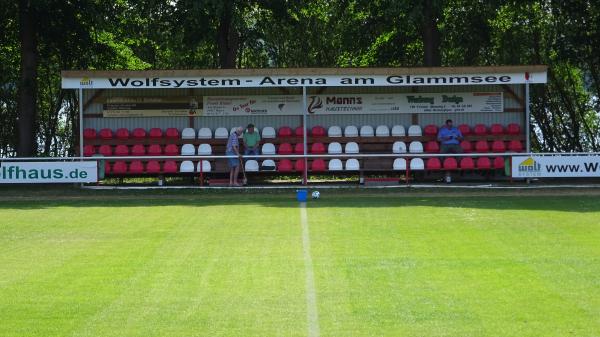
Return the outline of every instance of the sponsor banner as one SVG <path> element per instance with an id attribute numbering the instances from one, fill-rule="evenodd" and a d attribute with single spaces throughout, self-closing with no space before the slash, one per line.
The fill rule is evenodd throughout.
<path id="1" fill-rule="evenodd" d="M 0 184 L 17 183 L 15 184 L 28 183 L 88 183 L 97 182 L 97 161 L 84 161 L 82 162 L 4 162 L 0 163 Z"/>
<path id="2" fill-rule="evenodd" d="M 302 96 L 298 95 L 274 95 L 270 96 L 264 95 L 262 96 L 205 96 L 203 102 L 203 116 L 223 116 L 246 115 L 302 115 L 303 105 L 302 100 Z"/>
<path id="3" fill-rule="evenodd" d="M 133 89 L 162 88 L 225 88 L 230 87 L 243 88 L 270 87 L 335 86 L 395 86 L 482 85 L 508 84 L 541 83 L 547 83 L 547 72 L 531 72 L 526 80 L 526 73 L 489 73 L 471 74 L 405 75 L 401 74 L 393 75 L 343 75 L 259 76 L 237 76 L 225 77 L 221 76 L 199 77 L 116 77 L 106 78 L 100 77 L 62 78 L 62 88 L 69 89 L 87 88 L 108 89 L 128 88 Z"/>
<path id="4" fill-rule="evenodd" d="M 600 156 L 594 155 L 570 155 L 568 156 L 518 156 L 512 157 L 512 178 L 556 177 L 600 177 Z"/>
<path id="5" fill-rule="evenodd" d="M 172 116 L 196 116 L 201 115 L 202 109 L 199 107 L 197 99 L 193 97 L 186 98 L 178 97 L 112 97 L 107 99 L 103 106 L 103 117 L 149 117 Z"/>
<path id="6" fill-rule="evenodd" d="M 448 113 L 471 112 L 502 112 L 504 108 L 503 103 L 503 94 L 499 92 L 476 92 L 474 93 L 451 93 L 387 94 L 372 94 L 354 95 L 350 94 L 314 95 L 307 96 L 307 105 L 308 113 L 321 115 L 332 114 L 387 114 L 410 113 Z M 264 115 L 302 115 L 302 96 L 298 95 L 290 96 L 205 96 L 203 104 L 203 116 Z"/>

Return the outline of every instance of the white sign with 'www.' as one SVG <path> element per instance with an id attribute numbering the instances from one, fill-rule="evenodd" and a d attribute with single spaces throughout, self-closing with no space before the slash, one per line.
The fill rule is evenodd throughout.
<path id="1" fill-rule="evenodd" d="M 49 183 L 86 183 L 97 182 L 98 178 L 97 165 L 97 161 L 83 161 L 81 162 L 6 162 L 0 163 L 0 184 L 5 184 L 36 183 L 40 184 Z"/>

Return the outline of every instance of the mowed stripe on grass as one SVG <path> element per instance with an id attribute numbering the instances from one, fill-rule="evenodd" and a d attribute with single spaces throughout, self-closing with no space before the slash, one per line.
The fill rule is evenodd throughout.
<path id="1" fill-rule="evenodd" d="M 306 336 L 310 326 L 303 230 L 297 204 L 292 197 L 256 195 L 198 196 L 182 200 L 148 200 L 36 202 L 4 202 L 0 210 L 0 336 Z M 507 197 L 447 198 L 344 195 L 334 196 L 322 192 L 322 200 L 308 202 L 307 213 L 311 259 L 320 336 L 595 336 L 600 329 L 600 200 L 587 197 Z"/>
<path id="2" fill-rule="evenodd" d="M 301 232 L 297 218 L 298 211 L 294 203 L 276 204 L 272 206 L 212 204 L 199 200 L 192 202 L 176 202 L 171 205 L 122 201 L 103 205 L 99 207 L 86 203 L 75 206 L 41 205 L 23 209 L 2 208 L 1 217 L 6 220 L 0 230 L 0 336 L 189 336 L 200 335 L 223 336 L 305 336 L 305 305 Z"/>

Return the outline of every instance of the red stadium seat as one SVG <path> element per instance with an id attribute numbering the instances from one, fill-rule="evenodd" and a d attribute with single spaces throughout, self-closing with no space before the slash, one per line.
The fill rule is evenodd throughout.
<path id="1" fill-rule="evenodd" d="M 311 130 L 311 135 L 314 137 L 322 137 L 326 135 L 326 131 L 324 127 L 320 126 L 313 126 Z"/>
<path id="2" fill-rule="evenodd" d="M 504 127 L 500 124 L 492 124 L 490 127 L 490 134 L 493 135 L 500 135 L 504 134 Z"/>
<path id="3" fill-rule="evenodd" d="M 515 140 L 511 140 L 510 142 L 509 140 L 508 148 L 509 152 L 521 152 L 524 150 L 521 141 Z"/>
<path id="4" fill-rule="evenodd" d="M 495 157 L 493 163 L 493 164 L 494 169 L 504 169 L 505 165 L 505 162 L 503 157 Z"/>
<path id="5" fill-rule="evenodd" d="M 278 136 L 281 137 L 288 137 L 292 136 L 292 130 L 291 128 L 286 126 L 283 126 L 278 129 Z"/>
<path id="6" fill-rule="evenodd" d="M 159 139 L 163 137 L 162 129 L 160 128 L 151 128 L 149 132 L 149 138 L 154 139 Z"/>
<path id="7" fill-rule="evenodd" d="M 300 127 L 295 128 L 294 133 L 295 136 L 302 137 L 304 134 L 304 128 L 302 126 L 298 126 Z"/>
<path id="8" fill-rule="evenodd" d="M 179 148 L 177 145 L 173 144 L 169 144 L 165 146 L 164 151 L 164 155 L 169 156 L 175 156 L 179 155 Z"/>
<path id="9" fill-rule="evenodd" d="M 107 128 L 104 128 L 99 131 L 99 136 L 101 139 L 108 140 L 113 138 L 113 133 L 111 129 Z"/>
<path id="10" fill-rule="evenodd" d="M 424 149 L 426 153 L 439 153 L 440 149 L 439 143 L 436 141 L 428 141 L 425 145 Z"/>
<path id="11" fill-rule="evenodd" d="M 293 166 L 291 160 L 287 159 L 283 159 L 279 161 L 277 165 L 277 171 L 280 172 L 290 172 L 293 170 Z"/>
<path id="12" fill-rule="evenodd" d="M 479 157 L 476 163 L 477 169 L 487 170 L 491 169 L 491 162 L 489 158 L 485 157 Z"/>
<path id="13" fill-rule="evenodd" d="M 460 168 L 464 170 L 472 170 L 475 168 L 475 164 L 474 163 L 473 158 L 467 157 L 463 157 L 460 161 Z"/>
<path id="14" fill-rule="evenodd" d="M 141 139 L 145 138 L 147 134 L 146 135 L 146 130 L 142 128 L 135 128 L 132 132 L 132 137 L 135 139 Z"/>
<path id="15" fill-rule="evenodd" d="M 437 136 L 438 131 L 438 127 L 435 125 L 426 125 L 423 131 L 424 136 Z"/>
<path id="16" fill-rule="evenodd" d="M 131 162 L 129 166 L 128 173 L 135 174 L 140 174 L 144 172 L 144 166 L 142 162 L 138 160 L 135 160 Z"/>
<path id="17" fill-rule="evenodd" d="M 443 162 L 443 166 L 445 170 L 454 170 L 458 169 L 458 165 L 457 160 L 453 157 L 446 157 Z"/>
<path id="18" fill-rule="evenodd" d="M 117 139 L 126 140 L 124 139 L 129 139 L 129 130 L 125 128 L 119 128 L 118 130 L 117 128 L 115 135 Z"/>
<path id="19" fill-rule="evenodd" d="M 176 162 L 174 161 L 165 161 L 163 165 L 163 173 L 177 173 L 178 171 L 178 167 Z"/>
<path id="20" fill-rule="evenodd" d="M 293 153 L 293 149 L 291 144 L 287 143 L 282 143 L 281 145 L 280 143 L 278 150 L 278 154 L 283 155 L 289 155 Z"/>
<path id="21" fill-rule="evenodd" d="M 165 137 L 168 139 L 179 139 L 180 135 L 178 129 L 176 128 L 167 128 L 165 132 Z"/>
<path id="22" fill-rule="evenodd" d="M 323 159 L 316 159 L 312 161 L 311 166 L 311 171 L 316 172 L 323 172 L 327 170 L 327 166 L 326 163 Z"/>
<path id="23" fill-rule="evenodd" d="M 84 151 L 83 155 L 86 157 L 89 157 L 95 154 L 95 147 L 92 145 L 85 145 L 84 147 Z"/>
<path id="24" fill-rule="evenodd" d="M 484 140 L 480 140 L 475 143 L 475 152 L 482 153 L 490 152 L 489 151 L 489 146 L 488 142 Z"/>
<path id="25" fill-rule="evenodd" d="M 113 150 L 112 152 L 112 147 L 109 145 L 104 144 L 106 145 L 101 145 L 99 148 L 98 153 L 104 156 L 112 156 Z"/>
<path id="26" fill-rule="evenodd" d="M 468 153 L 472 152 L 473 148 L 472 149 L 472 144 L 470 141 L 464 140 L 460 143 L 460 146 L 463 150 L 464 153 Z"/>
<path id="27" fill-rule="evenodd" d="M 112 167 L 111 163 L 107 162 L 105 162 L 105 167 L 104 169 L 105 175 L 110 175 L 112 172 Z"/>
<path id="28" fill-rule="evenodd" d="M 136 144 L 132 146 L 131 151 L 131 155 L 134 156 L 145 156 L 146 154 L 146 150 L 143 144 Z"/>
<path id="29" fill-rule="evenodd" d="M 492 144 L 491 148 L 492 152 L 500 153 L 506 151 L 506 147 L 504 141 L 498 140 L 496 140 L 492 142 Z"/>
<path id="30" fill-rule="evenodd" d="M 483 124 L 477 124 L 473 129 L 473 134 L 479 136 L 488 134 L 487 133 L 487 129 L 485 125 Z"/>
<path id="31" fill-rule="evenodd" d="M 515 123 L 512 123 L 507 126 L 506 133 L 510 135 L 516 135 L 520 134 L 520 127 L 519 125 Z"/>
<path id="32" fill-rule="evenodd" d="M 295 171 L 299 172 L 303 172 L 305 168 L 305 160 L 303 159 L 299 159 L 295 161 L 295 163 L 294 167 Z"/>
<path id="33" fill-rule="evenodd" d="M 117 156 L 128 156 L 129 154 L 129 148 L 125 145 L 117 145 L 115 148 L 114 155 Z"/>
<path id="34" fill-rule="evenodd" d="M 124 162 L 126 161 L 118 161 L 114 163 L 112 167 L 112 173 L 117 174 L 123 174 L 127 173 L 127 164 Z"/>
<path id="35" fill-rule="evenodd" d="M 426 169 L 429 170 L 440 170 L 442 166 L 440 160 L 437 158 L 431 158 L 426 161 Z"/>
<path id="36" fill-rule="evenodd" d="M 85 130 L 84 128 L 83 135 L 84 139 L 95 139 L 97 136 L 96 130 L 92 128 L 86 128 Z"/>
<path id="37" fill-rule="evenodd" d="M 161 171 L 160 164 L 158 161 L 152 160 L 147 163 L 145 172 L 147 173 L 154 174 L 159 174 Z"/>
<path id="38" fill-rule="evenodd" d="M 150 146 L 149 144 L 147 151 L 147 155 L 152 156 L 158 156 L 162 155 L 162 149 L 160 145 L 158 144 L 151 144 Z"/>
<path id="39" fill-rule="evenodd" d="M 466 136 L 471 134 L 471 129 L 469 125 L 466 124 L 462 124 L 458 126 L 459 131 L 461 132 L 463 136 Z"/>
<path id="40" fill-rule="evenodd" d="M 323 143 L 313 143 L 311 147 L 311 151 L 309 151 L 313 154 L 322 154 L 326 153 L 326 149 Z"/>
<path id="41" fill-rule="evenodd" d="M 294 147 L 294 153 L 297 154 L 304 154 L 304 147 L 303 143 L 296 143 Z"/>

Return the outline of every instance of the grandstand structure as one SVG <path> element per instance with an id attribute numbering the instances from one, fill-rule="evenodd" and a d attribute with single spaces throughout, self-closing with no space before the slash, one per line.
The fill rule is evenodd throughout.
<path id="1" fill-rule="evenodd" d="M 192 175 L 215 180 L 228 172 L 225 151 L 227 139 L 236 126 L 256 125 L 262 139 L 260 156 L 245 159 L 245 170 L 251 175 L 300 175 L 305 183 L 312 174 L 352 174 L 367 178 L 371 175 L 397 177 L 423 171 L 422 177 L 440 171 L 475 172 L 505 171 L 511 154 L 529 151 L 529 85 L 546 82 L 546 65 L 523 66 L 436 68 L 326 68 L 120 71 L 62 71 L 62 88 L 78 90 L 80 100 L 80 156 L 92 158 L 103 157 L 104 177 Z M 459 144 L 465 152 L 461 155 L 441 155 L 437 134 L 446 119 L 452 119 L 466 138 Z"/>

